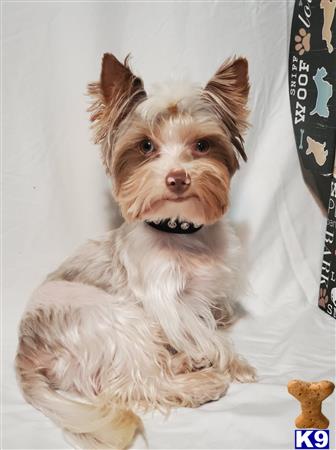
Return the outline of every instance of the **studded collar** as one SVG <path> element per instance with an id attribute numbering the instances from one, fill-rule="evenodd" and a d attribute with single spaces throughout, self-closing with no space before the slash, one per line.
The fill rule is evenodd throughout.
<path id="1" fill-rule="evenodd" d="M 163 219 L 165 220 L 145 221 L 145 223 L 154 228 L 160 231 L 171 233 L 180 234 L 190 234 L 194 233 L 199 230 L 204 226 L 202 225 L 196 224 L 189 222 L 185 221 L 181 221 L 169 219 Z"/>

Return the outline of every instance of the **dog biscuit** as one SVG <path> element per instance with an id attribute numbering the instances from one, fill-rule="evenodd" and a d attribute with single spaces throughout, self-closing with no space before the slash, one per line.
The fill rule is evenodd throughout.
<path id="1" fill-rule="evenodd" d="M 335 385 L 330 381 L 325 380 L 318 382 L 307 382 L 300 380 L 293 380 L 288 383 L 288 392 L 300 402 L 301 406 L 301 414 L 296 418 L 295 423 L 297 428 L 311 428 L 324 429 L 329 427 L 329 420 L 322 414 L 321 407 L 322 401 L 328 397 L 334 391 Z"/>

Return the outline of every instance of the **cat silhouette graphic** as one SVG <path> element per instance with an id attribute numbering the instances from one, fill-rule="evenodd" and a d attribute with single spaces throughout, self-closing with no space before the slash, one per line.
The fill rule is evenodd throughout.
<path id="1" fill-rule="evenodd" d="M 333 86 L 327 81 L 323 79 L 328 75 L 327 71 L 324 66 L 320 68 L 317 68 L 316 74 L 313 77 L 317 90 L 317 95 L 316 104 L 314 108 L 310 113 L 310 115 L 318 114 L 320 117 L 329 118 L 329 113 L 328 102 L 333 94 Z"/>

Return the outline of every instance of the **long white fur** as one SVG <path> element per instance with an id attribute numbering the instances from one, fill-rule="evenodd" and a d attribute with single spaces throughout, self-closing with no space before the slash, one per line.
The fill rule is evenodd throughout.
<path id="1" fill-rule="evenodd" d="M 127 225 L 107 234 L 97 241 L 90 241 L 71 257 L 34 293 L 23 318 L 21 326 L 21 347 L 24 354 L 18 353 L 17 362 L 22 387 L 28 401 L 41 410 L 73 436 L 87 436 L 91 444 L 122 448 L 130 442 L 131 437 L 123 438 L 124 431 L 118 420 L 127 411 L 156 407 L 165 409 L 175 405 L 195 406 L 224 394 L 231 379 L 240 376 L 232 362 L 235 358 L 229 339 L 216 325 L 211 308 L 231 308 L 242 285 L 239 241 L 227 223 L 220 222 L 191 236 L 177 235 L 165 235 L 143 223 Z M 184 356 L 186 366 L 205 366 L 202 372 L 174 373 L 174 355 L 167 350 L 168 345 Z M 210 262 L 195 269 L 194 257 L 207 252 Z M 83 283 L 65 281 L 71 272 L 81 273 Z M 253 380 L 253 371 L 245 364 L 245 378 Z M 83 400 L 74 402 L 66 393 L 78 393 Z M 49 376 L 38 374 L 38 367 L 49 367 Z M 132 436 L 139 423 L 134 415 L 133 428 L 127 432 Z M 44 352 L 36 347 L 36 337 L 44 344 Z M 228 309 L 228 319 L 232 319 L 232 309 Z M 57 393 L 51 386 L 50 381 L 57 386 Z"/>

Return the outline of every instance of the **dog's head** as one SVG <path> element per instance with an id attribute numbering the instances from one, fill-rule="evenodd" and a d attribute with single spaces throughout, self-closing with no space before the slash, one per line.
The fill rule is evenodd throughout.
<path id="1" fill-rule="evenodd" d="M 114 194 L 126 221 L 143 220 L 178 219 L 201 224 L 210 224 L 221 218 L 228 206 L 230 179 L 239 166 L 239 158 L 246 160 L 242 136 L 247 127 L 247 101 L 249 88 L 247 59 L 239 58 L 225 61 L 204 88 L 179 82 L 162 86 L 147 95 L 142 80 L 131 72 L 127 57 L 123 65 L 112 54 L 104 54 L 100 82 L 89 84 L 89 94 L 95 99 L 90 109 L 95 131 L 95 142 L 102 144 L 102 157 L 108 173 L 112 177 Z"/>

